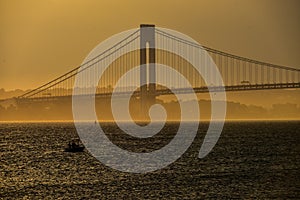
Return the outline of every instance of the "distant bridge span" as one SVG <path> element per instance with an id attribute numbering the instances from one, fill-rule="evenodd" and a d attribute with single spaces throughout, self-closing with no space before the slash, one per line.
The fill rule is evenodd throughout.
<path id="1" fill-rule="evenodd" d="M 87 96 L 94 95 L 98 98 L 111 96 L 114 87 L 119 78 L 126 72 L 138 65 L 150 63 L 148 68 L 140 68 L 141 72 L 139 77 L 132 77 L 132 79 L 138 79 L 141 83 L 147 80 L 154 80 L 158 76 L 162 76 L 168 79 L 177 80 L 178 77 L 171 77 L 167 74 L 158 74 L 155 70 L 155 65 L 151 65 L 151 63 L 159 63 L 170 66 L 187 78 L 196 93 L 207 93 L 209 88 L 211 92 L 219 92 L 224 85 L 225 91 L 239 91 L 260 90 L 279 89 L 300 88 L 300 69 L 272 64 L 234 55 L 203 46 L 168 32 L 164 29 L 157 28 L 153 25 L 142 25 L 139 29 L 133 31 L 114 45 L 80 66 L 37 88 L 20 96 L 15 98 L 18 101 L 38 101 L 57 100 L 71 97 L 76 76 L 81 73 L 86 72 L 86 80 L 95 80 L 100 68 L 108 62 L 113 62 L 105 72 L 95 88 L 96 94 L 90 94 L 91 90 L 89 86 L 80 88 L 82 96 Z M 206 73 L 214 80 L 215 74 L 211 73 L 204 56 L 207 51 L 216 65 L 223 79 L 223 83 L 218 83 L 208 86 L 203 79 L 187 61 L 181 57 L 159 49 L 154 48 L 159 45 L 165 45 L 173 48 L 178 52 L 183 51 L 187 52 L 190 59 L 200 63 Z M 172 94 L 171 90 L 154 84 L 146 84 L 132 94 L 134 96 L 142 98 L 154 98 L 161 95 L 168 95 Z M 190 93 L 178 80 L 172 89 L 178 93 Z M 133 87 L 129 82 L 124 85 L 122 90 L 116 94 L 120 96 L 132 93 L 128 90 Z M 139 47 L 140 51 L 132 51 L 124 56 L 118 56 L 124 54 L 133 47 Z M 151 39 L 143 33 L 145 28 L 151 29 Z M 147 47 L 146 43 L 152 43 L 152 48 Z"/>

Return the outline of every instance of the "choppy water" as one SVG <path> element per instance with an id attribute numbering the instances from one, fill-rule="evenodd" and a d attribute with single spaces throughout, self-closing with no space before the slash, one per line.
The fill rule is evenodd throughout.
<path id="1" fill-rule="evenodd" d="M 212 153 L 203 159 L 196 158 L 208 124 L 201 124 L 195 141 L 186 153 L 176 162 L 161 170 L 145 174 L 135 174 L 120 172 L 107 167 L 91 156 L 88 152 L 78 153 L 64 153 L 63 148 L 70 139 L 76 137 L 76 132 L 73 124 L 69 123 L 4 123 L 0 124 L 0 199 L 32 198 L 41 199 L 48 198 L 52 199 L 65 198 L 113 199 L 176 198 L 180 199 L 207 198 L 300 198 L 300 178 L 299 174 L 300 158 L 300 122 L 227 122 L 220 138 Z M 105 123 L 105 129 L 112 140 L 123 148 L 133 151 L 140 152 L 150 151 L 161 148 L 174 136 L 178 126 L 174 124 L 170 124 L 163 129 L 162 133 L 152 139 L 139 141 L 125 136 L 114 126 Z"/>

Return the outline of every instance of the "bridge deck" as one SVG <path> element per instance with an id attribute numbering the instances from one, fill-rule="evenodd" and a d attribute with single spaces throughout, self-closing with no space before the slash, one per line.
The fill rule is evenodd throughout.
<path id="1" fill-rule="evenodd" d="M 206 93 L 210 91 L 213 92 L 221 92 L 225 90 L 226 92 L 235 91 L 239 91 L 260 90 L 281 89 L 283 89 L 300 88 L 300 82 L 296 83 L 292 83 L 260 84 L 247 84 L 230 86 L 226 86 L 222 87 L 218 86 L 205 87 L 193 88 L 194 92 L 197 93 Z M 19 98 L 16 100 L 21 101 L 49 101 L 58 100 L 69 99 L 73 96 L 71 95 L 68 95 L 64 96 L 50 96 L 46 97 L 30 98 Z M 155 95 L 157 96 L 164 95 L 169 95 L 173 93 L 170 89 L 160 89 L 162 90 L 157 90 Z M 178 89 L 171 89 L 175 92 L 179 94 L 187 94 L 191 92 L 188 88 L 180 88 Z M 96 98 L 100 98 L 109 97 L 113 94 L 111 92 L 109 93 L 95 94 Z M 131 94 L 131 92 L 119 92 L 114 94 L 121 97 L 126 96 Z M 140 91 L 137 91 L 133 92 L 132 96 L 137 97 L 140 95 Z M 86 95 L 82 95 L 83 99 L 85 97 L 90 97 L 92 95 L 88 94 Z"/>

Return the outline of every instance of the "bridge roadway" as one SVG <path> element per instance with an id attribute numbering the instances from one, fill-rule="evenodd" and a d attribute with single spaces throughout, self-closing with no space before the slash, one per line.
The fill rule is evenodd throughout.
<path id="1" fill-rule="evenodd" d="M 228 86 L 224 86 L 226 92 L 235 91 L 240 91 L 259 90 L 282 89 L 287 89 L 300 88 L 300 82 L 296 83 L 290 83 L 256 84 L 247 84 Z M 13 98 L 18 102 L 22 103 L 36 101 L 42 102 L 40 101 L 56 101 L 69 99 L 73 96 L 71 95 L 68 95 L 64 96 L 53 96 L 30 98 Z M 187 94 L 191 91 L 187 88 L 180 88 L 178 89 L 173 89 L 172 88 L 173 92 L 169 89 L 162 89 L 156 90 L 156 96 L 165 95 L 169 95 L 174 93 L 183 94 Z M 203 87 L 193 88 L 196 94 L 197 93 L 205 93 L 209 92 L 209 88 L 211 92 L 219 92 L 223 91 L 223 87 L 217 86 L 211 86 L 209 87 Z M 96 94 L 96 98 L 102 98 L 109 97 L 113 94 L 110 92 L 108 93 Z M 129 95 L 132 93 L 130 92 L 119 92 L 114 94 L 120 97 L 124 96 Z M 139 97 L 140 95 L 140 91 L 136 91 L 131 95 L 134 97 Z M 88 95 L 81 95 L 83 99 L 84 98 L 90 98 L 91 95 L 87 94 Z"/>

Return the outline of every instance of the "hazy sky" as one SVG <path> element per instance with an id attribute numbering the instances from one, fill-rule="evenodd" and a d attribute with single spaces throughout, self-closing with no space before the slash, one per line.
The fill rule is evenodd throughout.
<path id="1" fill-rule="evenodd" d="M 146 1 L 136 0 L 44 0 L 0 0 L 0 88 L 11 89 L 32 89 L 68 71 L 81 64 L 86 55 L 99 43 L 113 34 L 132 28 L 136 28 L 142 23 L 151 23 L 157 26 L 174 29 L 190 36 L 203 45 L 231 53 L 271 63 L 300 68 L 300 1 L 296 0 L 208 0 L 204 1 L 198 0 L 150 0 Z"/>

